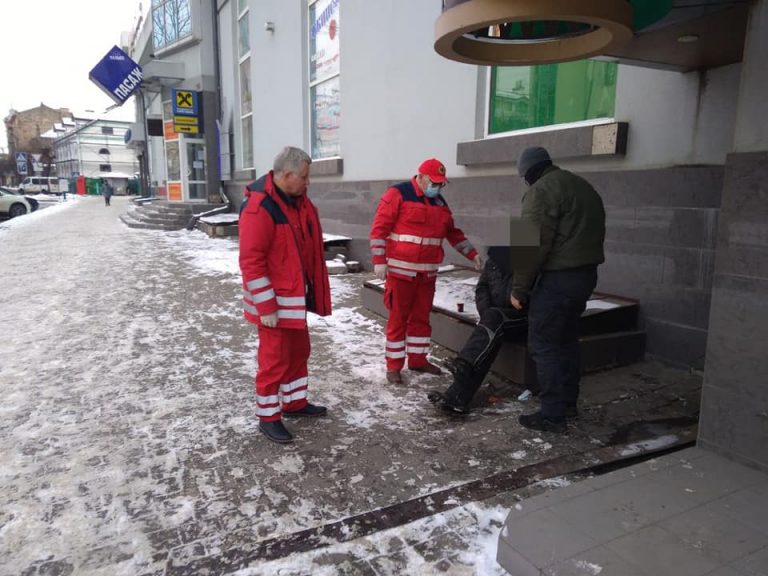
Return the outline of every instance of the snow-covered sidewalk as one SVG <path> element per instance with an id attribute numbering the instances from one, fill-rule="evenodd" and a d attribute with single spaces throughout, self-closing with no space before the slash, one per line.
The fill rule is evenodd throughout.
<path id="1" fill-rule="evenodd" d="M 216 574 L 400 574 L 405 573 L 504 574 L 495 563 L 495 543 L 506 510 L 501 500 L 474 503 L 430 516 L 408 514 L 407 502 L 510 469 L 589 448 L 602 440 L 581 432 L 557 443 L 518 429 L 514 421 L 525 406 L 509 400 L 487 405 L 465 420 L 448 419 L 434 411 L 425 398 L 428 389 L 445 386 L 447 378 L 413 374 L 407 386 L 394 387 L 385 381 L 382 322 L 360 308 L 361 274 L 332 277 L 334 315 L 311 320 L 310 397 L 329 408 L 328 418 L 290 423 L 298 441 L 285 448 L 268 443 L 259 433 L 253 413 L 256 331 L 242 320 L 236 239 L 211 239 L 199 232 L 163 233 L 128 229 L 117 220 L 128 201 L 117 196 L 108 208 L 99 197 L 78 199 L 0 226 L 4 255 L 1 272 L 0 407 L 0 565 L 4 574 L 195 574 L 207 569 Z M 297 554 L 275 554 L 265 563 L 252 554 L 259 544 L 402 503 L 404 521 L 395 528 L 349 533 Z"/>

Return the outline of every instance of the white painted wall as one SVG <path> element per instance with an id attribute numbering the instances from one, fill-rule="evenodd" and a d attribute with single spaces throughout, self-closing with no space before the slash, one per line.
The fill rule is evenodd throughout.
<path id="1" fill-rule="evenodd" d="M 741 70 L 741 63 L 709 70 L 703 77 L 699 107 L 699 111 L 695 127 L 693 150 L 690 160 L 691 164 L 724 164 L 728 153 L 732 150 L 738 93 Z"/>
<path id="2" fill-rule="evenodd" d="M 252 82 L 254 121 L 254 159 L 256 172 L 261 174 L 271 169 L 274 156 L 287 144 L 308 149 L 306 92 L 307 58 L 304 22 L 307 2 L 300 0 L 251 0 L 250 7 Z M 275 32 L 265 31 L 264 22 L 274 22 Z"/>
<path id="3" fill-rule="evenodd" d="M 375 2 L 347 0 L 341 3 L 341 79 L 342 95 L 341 130 L 344 179 L 357 180 L 410 177 L 423 160 L 435 156 L 445 163 L 449 176 L 462 174 L 465 170 L 456 166 L 456 143 L 474 138 L 477 83 L 477 67 L 449 61 L 437 55 L 433 48 L 434 24 L 440 13 L 440 2 L 401 0 L 380 0 Z"/>
<path id="4" fill-rule="evenodd" d="M 743 62 L 734 143 L 734 152 L 762 151 L 768 149 L 768 123 L 766 119 L 766 103 L 768 92 L 768 33 L 768 0 L 759 0 L 753 5 L 748 26 Z"/>
<path id="5" fill-rule="evenodd" d="M 440 13 L 440 3 L 408 0 L 342 0 L 340 7 L 341 87 L 341 155 L 344 160 L 344 174 L 324 179 L 362 180 L 407 178 L 423 159 L 434 156 L 444 161 L 450 175 L 516 174 L 513 165 L 466 169 L 455 164 L 457 143 L 475 139 L 477 126 L 484 126 L 488 97 L 478 79 L 478 67 L 449 61 L 437 55 L 433 48 L 434 24 Z M 628 152 L 625 158 L 591 159 L 563 162 L 564 166 L 584 171 L 643 169 L 686 164 L 722 164 L 733 147 L 733 122 L 739 90 L 740 65 L 734 65 L 699 74 L 620 66 L 618 78 L 615 119 L 630 123 Z M 251 0 L 250 19 L 254 109 L 254 152 L 258 174 L 269 168 L 276 151 L 288 143 L 309 149 L 309 110 L 307 82 L 306 0 Z M 235 44 L 224 38 L 221 43 L 232 70 L 236 72 Z M 754 61 L 768 54 L 758 38 Z M 224 99 L 237 99 L 235 76 L 233 88 L 225 89 Z M 765 80 L 765 74 L 755 65 L 749 77 Z M 275 22 L 274 33 L 264 31 L 266 21 Z M 755 115 L 757 99 L 749 112 Z"/>

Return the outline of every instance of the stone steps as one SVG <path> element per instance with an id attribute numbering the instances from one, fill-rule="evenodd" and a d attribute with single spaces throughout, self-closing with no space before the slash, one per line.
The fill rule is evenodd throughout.
<path id="1" fill-rule="evenodd" d="M 185 229 L 191 217 L 195 214 L 207 211 L 222 205 L 218 204 L 193 204 L 171 203 L 164 201 L 155 201 L 134 207 L 120 217 L 125 225 L 132 228 L 149 229 L 172 231 Z"/>

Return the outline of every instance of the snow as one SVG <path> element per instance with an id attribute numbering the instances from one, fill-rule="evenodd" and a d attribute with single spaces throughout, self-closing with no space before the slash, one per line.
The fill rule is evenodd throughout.
<path id="1" fill-rule="evenodd" d="M 199 218 L 199 221 L 209 224 L 234 224 L 238 223 L 239 219 L 239 215 L 231 213 L 220 213 Z"/>
<path id="2" fill-rule="evenodd" d="M 0 222 L 0 232 L 14 228 L 21 228 L 27 226 L 34 226 L 42 220 L 50 217 L 76 204 L 81 198 L 75 195 L 68 195 L 67 200 L 54 200 L 52 203 L 50 197 L 43 195 L 43 202 L 54 204 L 48 207 L 42 204 L 38 210 L 24 215 Z M 36 198 L 39 196 L 31 196 Z"/>
<path id="3" fill-rule="evenodd" d="M 586 309 L 588 310 L 592 309 L 599 310 L 607 310 L 617 308 L 621 305 L 618 304 L 598 299 L 596 299 L 587 301 Z"/>
<path id="4" fill-rule="evenodd" d="M 200 546 L 208 555 L 231 549 L 230 534 L 247 534 L 246 543 L 285 536 L 382 507 L 380 486 L 395 486 L 391 499 L 427 496 L 499 470 L 483 447 L 466 460 L 446 463 L 451 468 L 441 477 L 412 456 L 437 438 L 450 439 L 464 424 L 444 421 L 425 404 L 424 384 L 441 382 L 431 375 L 409 374 L 409 386 L 386 385 L 383 322 L 361 308 L 359 276 L 333 276 L 330 281 L 335 311 L 329 317 L 308 316 L 314 349 L 310 361 L 311 392 L 330 408 L 334 435 L 323 434 L 325 422 L 296 424 L 300 441 L 289 447 L 269 446 L 258 433 L 252 410 L 257 332 L 242 319 L 237 239 L 212 239 L 200 231 L 161 232 L 129 230 L 115 221 L 128 202 L 118 196 L 108 209 L 100 198 L 70 197 L 36 213 L 0 223 L 0 241 L 14 258 L 4 264 L 0 287 L 6 296 L 25 305 L 0 308 L 0 324 L 6 331 L 0 342 L 0 454 L 0 563 L 7 574 L 43 573 L 46 559 L 71 562 L 75 574 L 161 574 L 167 559 L 155 560 L 159 539 L 168 538 L 173 564 L 193 561 Z M 243 570 L 240 574 L 336 574 L 333 564 L 319 562 L 329 554 L 353 554 L 378 561 L 376 573 L 387 576 L 405 573 L 397 564 L 388 564 L 389 544 L 399 540 L 409 574 L 429 574 L 434 567 L 408 543 L 427 543 L 449 532 L 464 544 L 452 561 L 451 574 L 504 575 L 495 560 L 498 534 L 509 509 L 475 502 L 397 527 L 348 540 Z M 547 453 L 553 446 L 538 437 L 498 452 L 530 458 Z M 417 430 L 421 438 L 403 440 L 403 430 Z M 472 294 L 472 282 L 455 283 Z M 369 467 L 348 468 L 370 458 Z M 187 535 L 202 526 L 208 533 Z M 309 479 L 297 488 L 295 478 Z"/>
<path id="5" fill-rule="evenodd" d="M 342 558 L 346 555 L 375 557 L 379 574 L 398 576 L 403 573 L 425 575 L 443 573 L 459 576 L 509 576 L 496 562 L 496 549 L 500 531 L 508 514 L 508 510 L 502 507 L 486 506 L 481 503 L 472 503 L 401 526 L 335 545 L 332 551 L 334 557 Z M 328 549 L 320 548 L 309 552 L 293 555 L 288 558 L 262 563 L 256 568 L 247 568 L 234 573 L 235 576 L 260 576 L 269 574 L 331 576 L 339 574 L 339 566 L 335 563 L 322 563 L 323 556 L 329 554 Z M 457 555 L 449 572 L 437 570 L 413 547 L 402 547 L 403 541 L 426 545 L 435 534 L 443 534 L 447 531 L 460 535 L 467 547 Z M 403 572 L 403 565 L 407 566 L 407 572 Z"/>
<path id="6" fill-rule="evenodd" d="M 673 445 L 678 442 L 678 437 L 675 435 L 663 435 L 651 440 L 634 443 L 626 445 L 619 453 L 620 456 L 625 457 L 632 456 L 665 448 L 665 447 Z"/>
<path id="7" fill-rule="evenodd" d="M 338 235 L 330 234 L 323 232 L 323 243 L 336 242 L 342 242 L 349 241 L 352 239 L 349 237 Z"/>

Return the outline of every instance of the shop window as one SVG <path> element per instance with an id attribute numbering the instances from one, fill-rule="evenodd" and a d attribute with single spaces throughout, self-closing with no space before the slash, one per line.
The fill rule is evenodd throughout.
<path id="1" fill-rule="evenodd" d="M 493 67 L 491 72 L 490 107 L 488 130 L 489 134 L 603 118 L 612 118 L 614 114 L 618 65 L 614 63 L 588 60 L 567 63 L 519 67 Z"/>
<path id="2" fill-rule="evenodd" d="M 253 147 L 253 123 L 251 79 L 250 39 L 249 32 L 249 11 L 246 2 L 241 0 L 238 4 L 239 9 L 238 20 L 239 72 L 239 89 L 242 152 L 241 159 L 241 168 L 246 169 L 254 168 Z"/>
<path id="3" fill-rule="evenodd" d="M 314 159 L 326 158 L 340 155 L 340 60 L 339 37 L 340 31 L 339 4 L 340 0 L 309 0 L 309 91 L 311 114 L 311 154 Z"/>

